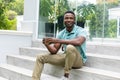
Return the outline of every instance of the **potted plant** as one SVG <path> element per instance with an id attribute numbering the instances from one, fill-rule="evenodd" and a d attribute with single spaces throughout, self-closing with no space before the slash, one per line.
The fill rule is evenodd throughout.
<path id="1" fill-rule="evenodd" d="M 77 20 L 76 24 L 81 27 L 84 28 L 86 21 L 84 17 L 77 15 Z"/>

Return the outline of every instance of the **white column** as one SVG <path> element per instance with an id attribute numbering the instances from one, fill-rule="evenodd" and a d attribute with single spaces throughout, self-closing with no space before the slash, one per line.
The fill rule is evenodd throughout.
<path id="1" fill-rule="evenodd" d="M 23 21 L 21 23 L 21 31 L 33 32 L 33 38 L 37 38 L 38 25 L 39 13 L 39 0 L 24 0 L 24 10 Z"/>

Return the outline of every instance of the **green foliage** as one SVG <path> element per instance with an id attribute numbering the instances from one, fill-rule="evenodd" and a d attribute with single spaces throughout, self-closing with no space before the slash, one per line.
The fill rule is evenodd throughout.
<path id="1" fill-rule="evenodd" d="M 6 3 L 14 2 L 16 0 L 2 0 Z"/>
<path id="2" fill-rule="evenodd" d="M 6 25 L 7 23 L 6 27 L 8 27 L 8 29 L 11 29 L 9 30 L 14 29 L 15 31 L 16 27 L 16 24 L 17 20 L 16 19 L 17 13 L 14 11 L 10 10 L 6 12 Z"/>
<path id="3" fill-rule="evenodd" d="M 96 6 L 96 10 L 95 14 L 96 12 L 95 16 L 93 16 L 89 24 L 90 28 L 90 36 L 93 37 L 103 37 L 102 35 L 104 31 L 104 37 L 109 37 L 107 38 L 115 37 L 116 35 L 117 30 L 116 33 L 114 30 L 118 29 L 116 27 L 116 23 L 113 21 L 109 23 L 108 16 L 108 10 L 109 8 L 117 6 L 117 4 L 113 4 L 115 3 L 111 4 L 105 4 L 106 5 L 104 9 L 104 4 L 98 4 Z M 105 16 L 104 14 L 103 16 L 104 12 L 105 10 Z M 104 30 L 103 28 L 104 25 Z M 104 16 L 104 18 L 102 17 Z"/>
<path id="4" fill-rule="evenodd" d="M 6 12 L 6 16 L 7 16 L 9 20 L 12 20 L 16 18 L 17 14 L 15 11 L 10 10 Z"/>
<path id="5" fill-rule="evenodd" d="M 92 19 L 90 18 L 95 15 L 96 7 L 94 4 L 89 4 L 88 2 L 84 2 L 77 7 L 78 16 L 77 14 L 78 18 L 79 19 L 88 20 Z M 81 19 L 81 17 L 82 17 L 82 18 Z"/>
<path id="6" fill-rule="evenodd" d="M 6 6 L 2 3 L 0 3 L 0 29 L 1 29 L 5 28 L 3 26 L 5 25 L 4 21 L 5 17 Z M 2 2 L 2 1 L 1 0 L 1 2 Z"/>
<path id="7" fill-rule="evenodd" d="M 59 16 L 62 16 L 63 15 L 65 11 L 69 10 L 70 8 L 68 4 L 68 0 L 58 0 L 60 1 L 56 4 L 57 6 L 57 13 L 56 11 L 57 17 Z"/>
<path id="8" fill-rule="evenodd" d="M 40 15 L 46 17 L 47 17 L 53 13 L 53 11 L 51 7 L 52 4 L 50 0 L 40 0 Z"/>
<path id="9" fill-rule="evenodd" d="M 16 0 L 1 0 L 0 2 L 3 2 L 1 3 L 0 4 L 0 29 L 5 30 L 16 29 L 16 20 L 17 22 L 16 17 L 17 13 L 15 11 L 9 10 L 9 7 L 11 3 L 15 1 Z"/>
<path id="10" fill-rule="evenodd" d="M 117 37 L 117 20 L 110 20 L 109 23 L 109 25 L 107 37 L 113 38 Z"/>
<path id="11" fill-rule="evenodd" d="M 17 12 L 18 15 L 23 15 L 24 5 L 24 0 L 15 0 L 14 2 L 10 3 L 9 9 L 14 11 Z"/>
<path id="12" fill-rule="evenodd" d="M 0 20 L 0 29 L 6 30 L 15 29 L 16 25 L 16 20 L 17 22 L 16 17 L 16 12 L 12 11 L 5 11 L 5 13 L 4 11 L 2 15 L 1 13 Z M 14 28 L 13 29 L 13 27 L 14 27 Z"/>
<path id="13" fill-rule="evenodd" d="M 17 20 L 15 18 L 11 20 L 10 20 L 6 17 L 4 20 L 5 25 L 3 26 L 5 30 L 16 30 L 16 22 Z"/>
<path id="14" fill-rule="evenodd" d="M 53 21 L 57 20 L 58 17 L 64 14 L 65 11 L 69 10 L 68 1 L 66 0 L 55 0 L 57 1 L 53 0 L 40 0 L 40 11 L 39 15 L 44 17 L 48 18 L 48 22 L 55 22 Z"/>

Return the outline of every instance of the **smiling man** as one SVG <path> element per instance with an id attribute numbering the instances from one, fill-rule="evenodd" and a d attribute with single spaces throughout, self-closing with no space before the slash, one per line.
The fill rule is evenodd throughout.
<path id="1" fill-rule="evenodd" d="M 32 80 L 40 80 L 41 72 L 42 74 L 43 67 L 45 63 L 49 63 L 55 65 L 63 66 L 64 68 L 64 75 L 62 79 L 60 80 L 69 80 L 69 76 L 71 68 L 72 69 L 77 69 L 81 68 L 84 64 L 86 62 L 87 58 L 85 52 L 86 54 L 86 31 L 82 28 L 76 25 L 75 24 L 75 16 L 74 12 L 70 11 L 66 11 L 64 15 L 64 19 L 65 29 L 61 30 L 57 36 L 57 38 L 44 38 L 43 40 L 43 44 L 45 45 L 49 52 L 49 54 L 41 55 L 37 55 L 35 66 L 33 71 Z M 62 46 L 63 48 L 64 53 L 62 54 L 57 54 L 59 50 Z"/>

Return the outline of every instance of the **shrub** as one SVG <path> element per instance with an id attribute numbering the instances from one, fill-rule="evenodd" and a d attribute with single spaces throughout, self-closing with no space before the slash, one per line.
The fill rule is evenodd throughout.
<path id="1" fill-rule="evenodd" d="M 1 16 L 3 17 L 2 20 L 0 21 L 1 25 L 0 23 L 0 29 L 7 30 L 16 30 L 16 25 L 17 21 L 16 16 L 17 16 L 16 12 L 9 10 L 11 11 L 8 11 Z"/>

